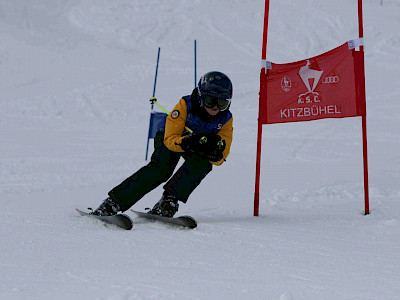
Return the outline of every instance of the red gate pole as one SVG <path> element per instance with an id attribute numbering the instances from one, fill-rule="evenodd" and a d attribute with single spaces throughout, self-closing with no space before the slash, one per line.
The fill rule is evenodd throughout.
<path id="1" fill-rule="evenodd" d="M 366 105 L 365 82 L 365 77 L 364 54 L 364 47 L 360 45 L 361 59 L 361 65 L 359 71 L 362 74 L 361 79 L 361 88 L 363 100 L 363 105 L 364 105 L 363 109 L 362 118 L 363 153 L 364 175 L 364 186 L 365 208 L 365 215 L 369 215 L 369 190 L 368 175 L 367 142 L 367 136 L 366 113 Z M 363 39 L 363 21 L 362 4 L 362 0 L 358 0 L 358 13 L 359 33 L 359 37 Z"/>
<path id="2" fill-rule="evenodd" d="M 363 139 L 363 151 L 364 171 L 364 186 L 365 206 L 365 215 L 369 215 L 369 190 L 368 175 L 368 171 L 367 150 L 367 141 L 366 120 L 366 115 L 362 115 Z"/>
<path id="3" fill-rule="evenodd" d="M 262 125 L 259 120 L 258 125 L 258 129 L 257 146 L 257 150 L 256 171 L 255 190 L 254 199 L 254 216 L 259 216 L 259 193 L 260 177 L 261 151 L 262 131 Z"/>
<path id="4" fill-rule="evenodd" d="M 263 75 L 262 73 L 267 71 L 265 64 L 261 69 L 260 76 L 260 82 L 259 105 L 258 123 L 257 140 L 257 147 L 256 170 L 255 186 L 254 203 L 254 216 L 259 216 L 259 194 L 260 178 L 261 156 L 262 132 L 262 124 L 260 116 L 262 112 L 261 109 L 262 105 L 261 104 L 262 99 L 261 98 L 261 80 Z M 262 61 L 266 61 L 267 39 L 268 28 L 269 10 L 269 0 L 265 0 L 265 4 L 264 25 L 263 32 L 262 55 Z"/>

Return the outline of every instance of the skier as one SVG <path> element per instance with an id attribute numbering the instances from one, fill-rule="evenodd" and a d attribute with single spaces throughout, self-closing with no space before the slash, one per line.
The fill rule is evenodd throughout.
<path id="1" fill-rule="evenodd" d="M 151 161 L 108 193 L 109 197 L 92 213 L 96 215 L 105 216 L 115 215 L 120 211 L 127 210 L 149 192 L 157 187 L 167 180 L 162 197 L 148 213 L 169 217 L 173 217 L 179 207 L 178 201 L 185 203 L 192 192 L 212 169 L 212 165 L 221 165 L 228 156 L 232 141 L 233 129 L 232 125 L 233 121 L 232 115 L 229 110 L 232 96 L 232 84 L 228 76 L 220 72 L 213 71 L 206 74 L 200 78 L 198 87 L 194 89 L 191 95 L 182 97 L 171 113 L 167 116 L 164 126 L 156 134 L 154 141 L 154 151 L 151 157 Z M 186 160 L 174 175 L 173 172 L 181 156 Z"/>

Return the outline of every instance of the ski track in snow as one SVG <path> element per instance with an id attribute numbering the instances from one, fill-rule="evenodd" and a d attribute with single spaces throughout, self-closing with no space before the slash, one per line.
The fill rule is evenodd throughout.
<path id="1" fill-rule="evenodd" d="M 264 1 L 236 0 L 174 1 L 111 1 L 45 0 L 35 1 L 0 1 L 0 201 L 2 208 L 0 215 L 0 299 L 297 299 L 397 299 L 400 292 L 399 190 L 400 168 L 398 125 L 400 89 L 394 84 L 398 75 L 399 22 L 400 5 L 397 0 L 364 1 L 364 16 L 371 214 L 363 216 L 363 192 L 361 120 L 356 118 L 264 126 L 262 162 L 260 217 L 252 218 L 257 130 L 258 92 Z M 233 82 L 234 141 L 228 161 L 205 178 L 186 205 L 182 204 L 178 214 L 195 216 L 199 228 L 188 230 L 139 219 L 127 212 L 135 222 L 132 231 L 125 231 L 76 215 L 75 208 L 97 207 L 111 189 L 143 165 L 150 109 L 147 100 L 152 93 L 157 49 L 162 47 L 156 94 L 163 106 L 170 110 L 182 95 L 190 93 L 193 86 L 193 39 L 198 41 L 198 77 L 211 69 L 228 73 Z M 287 1 L 271 1 L 267 59 L 279 63 L 294 61 L 320 54 L 358 36 L 356 1 Z M 139 211 L 152 206 L 163 192 L 160 186 L 133 207 Z"/>

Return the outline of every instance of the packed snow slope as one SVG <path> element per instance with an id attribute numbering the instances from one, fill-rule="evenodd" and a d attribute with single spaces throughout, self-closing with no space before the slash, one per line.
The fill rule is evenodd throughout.
<path id="1" fill-rule="evenodd" d="M 364 16 L 371 214 L 364 217 L 361 118 L 331 119 L 309 122 L 264 126 L 262 160 L 260 217 L 252 217 L 254 188 L 259 82 L 264 6 L 264 0 L 145 0 L 39 0 L 0 1 L 0 299 L 314 299 L 400 299 L 400 186 L 399 87 L 400 3 L 394 0 L 364 0 Z M 184 230 L 138 219 L 130 213 L 135 225 L 131 231 L 119 230 L 79 216 L 74 208 L 98 207 L 108 191 L 146 163 L 144 159 L 157 50 L 161 49 L 156 95 L 163 106 L 171 110 L 181 96 L 190 94 L 194 86 L 193 39 L 198 45 L 198 77 L 211 70 L 223 71 L 233 80 L 234 90 L 231 110 L 234 116 L 234 141 L 227 162 L 213 170 L 178 213 L 195 217 L 200 225 L 194 230 Z M 357 0 L 271 0 L 267 59 L 277 63 L 291 62 L 318 55 L 358 36 Z M 160 186 L 133 207 L 138 210 L 150 207 L 160 198 L 162 190 Z"/>

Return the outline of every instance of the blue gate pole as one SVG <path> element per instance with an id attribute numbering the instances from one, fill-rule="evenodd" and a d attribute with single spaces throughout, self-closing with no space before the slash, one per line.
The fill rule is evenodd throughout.
<path id="1" fill-rule="evenodd" d="M 157 61 L 156 68 L 154 83 L 153 92 L 153 96 L 151 97 L 155 97 L 156 87 L 158 72 L 159 61 L 160 55 L 160 46 L 158 49 Z M 152 103 L 152 107 L 153 109 L 153 105 Z"/>
<path id="2" fill-rule="evenodd" d="M 194 85 L 195 89 L 197 85 L 197 42 L 198 41 L 194 40 Z"/>
<path id="3" fill-rule="evenodd" d="M 152 114 L 154 105 L 152 102 L 151 107 L 151 112 L 150 116 L 149 129 L 147 141 L 146 152 L 145 160 L 147 161 L 148 153 L 149 142 L 150 138 L 152 121 Z M 155 97 L 157 78 L 158 74 L 158 70 L 160 54 L 160 48 L 159 46 L 158 51 L 156 67 L 154 83 L 153 92 L 152 97 L 154 98 Z"/>

